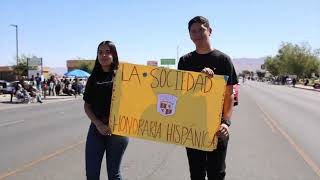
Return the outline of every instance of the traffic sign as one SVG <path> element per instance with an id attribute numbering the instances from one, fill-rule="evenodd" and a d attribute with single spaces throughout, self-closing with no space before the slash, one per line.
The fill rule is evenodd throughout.
<path id="1" fill-rule="evenodd" d="M 175 59 L 160 59 L 161 65 L 175 65 Z"/>

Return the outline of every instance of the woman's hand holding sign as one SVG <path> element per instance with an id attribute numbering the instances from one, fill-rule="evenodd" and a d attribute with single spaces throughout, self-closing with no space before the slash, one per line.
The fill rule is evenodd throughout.
<path id="1" fill-rule="evenodd" d="M 101 122 L 100 122 L 96 124 L 96 127 L 100 134 L 106 136 L 106 135 L 111 136 L 112 132 L 110 127 L 107 125 Z"/>

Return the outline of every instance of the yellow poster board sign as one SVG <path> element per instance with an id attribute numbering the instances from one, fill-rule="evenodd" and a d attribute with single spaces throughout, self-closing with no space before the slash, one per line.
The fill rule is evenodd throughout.
<path id="1" fill-rule="evenodd" d="M 176 70 L 160 67 L 156 67 L 137 65 L 125 63 L 120 65 L 115 77 L 109 123 L 113 133 L 119 135 L 139 138 L 179 145 L 196 149 L 211 151 L 216 148 L 217 140 L 215 133 L 219 128 L 221 118 L 226 82 L 225 76 L 216 75 L 212 78 L 207 77 L 204 73 Z"/>

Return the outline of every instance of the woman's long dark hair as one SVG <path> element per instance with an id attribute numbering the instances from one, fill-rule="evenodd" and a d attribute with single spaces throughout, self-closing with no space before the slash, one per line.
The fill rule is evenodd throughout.
<path id="1" fill-rule="evenodd" d="M 117 51 L 115 46 L 113 42 L 109 41 L 103 41 L 98 45 L 97 52 L 98 53 L 100 46 L 105 45 L 107 45 L 110 49 L 113 58 L 113 62 L 111 63 L 111 67 L 110 71 L 114 73 L 112 74 L 115 75 L 115 71 L 118 69 L 119 63 Z M 91 76 L 95 77 L 100 75 L 104 72 L 103 71 L 101 64 L 100 64 L 98 59 L 98 55 L 97 55 L 95 63 Z"/>

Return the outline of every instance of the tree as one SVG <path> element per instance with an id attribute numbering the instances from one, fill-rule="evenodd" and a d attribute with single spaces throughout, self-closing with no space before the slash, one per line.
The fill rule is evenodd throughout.
<path id="1" fill-rule="evenodd" d="M 82 62 L 79 67 L 79 69 L 80 69 L 87 72 L 91 74 L 93 70 L 94 65 L 94 61 L 92 62 Z"/>
<path id="2" fill-rule="evenodd" d="M 250 76 L 250 74 L 251 74 L 249 70 L 243 70 L 242 72 L 243 76 Z"/>
<path id="3" fill-rule="evenodd" d="M 72 59 L 77 60 L 79 64 L 78 64 L 76 68 L 80 69 L 87 72 L 91 74 L 92 73 L 95 61 L 95 60 L 83 58 L 78 56 Z"/>
<path id="4" fill-rule="evenodd" d="M 18 77 L 19 80 L 22 76 L 27 76 L 28 74 L 27 60 L 27 56 L 23 55 L 22 54 L 19 58 L 18 56 L 18 63 L 17 65 L 13 65 L 13 68 L 14 72 Z"/>
<path id="5" fill-rule="evenodd" d="M 275 58 L 269 57 L 267 57 L 264 64 L 265 64 L 266 69 L 274 76 L 278 76 L 279 75 L 280 67 L 279 60 Z"/>
<path id="6" fill-rule="evenodd" d="M 282 75 L 296 75 L 299 77 L 310 77 L 312 73 L 320 74 L 318 70 L 320 65 L 319 57 L 318 56 L 320 51 L 319 49 L 313 50 L 308 43 L 303 43 L 302 45 L 298 45 L 290 43 L 282 43 L 277 55 L 274 57 L 269 57 L 265 60 L 265 64 L 266 68 L 271 74 L 275 76 Z"/>
<path id="7" fill-rule="evenodd" d="M 265 71 L 257 70 L 256 72 L 257 76 L 261 79 L 261 78 L 265 77 L 266 72 Z"/>

